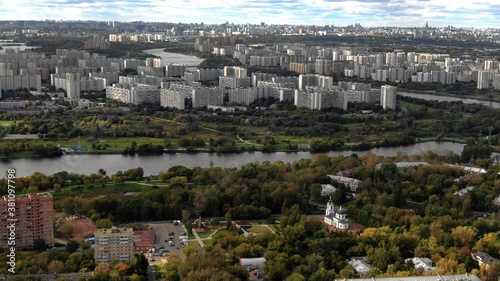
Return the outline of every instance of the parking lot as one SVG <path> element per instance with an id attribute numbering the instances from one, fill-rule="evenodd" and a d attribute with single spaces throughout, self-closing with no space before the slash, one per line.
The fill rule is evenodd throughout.
<path id="1" fill-rule="evenodd" d="M 184 227 L 180 223 L 176 225 L 172 222 L 160 222 L 156 223 L 150 223 L 150 225 L 155 232 L 155 244 L 157 247 L 157 253 L 163 250 L 167 255 L 171 253 L 178 253 L 182 258 L 182 249 L 181 244 L 179 238 L 185 231 Z M 156 255 L 151 258 L 148 258 L 150 264 L 154 264 L 166 262 L 167 257 L 159 256 Z M 172 240 L 174 245 L 169 245 L 169 233 L 173 232 L 174 236 Z"/>

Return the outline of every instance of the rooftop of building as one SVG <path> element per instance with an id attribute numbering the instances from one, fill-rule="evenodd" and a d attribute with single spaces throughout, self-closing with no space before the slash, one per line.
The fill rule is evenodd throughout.
<path id="1" fill-rule="evenodd" d="M 29 199 L 46 198 L 53 198 L 51 194 L 47 192 L 43 192 L 45 193 L 30 193 L 16 196 L 16 199 Z M 5 200 L 9 197 L 6 195 L 5 195 L 1 197 L 3 198 L 1 199 Z"/>
<path id="2" fill-rule="evenodd" d="M 95 235 L 127 235 L 132 236 L 134 233 L 133 228 L 123 228 L 113 227 L 109 229 L 96 229 L 95 231 Z"/>
<path id="3" fill-rule="evenodd" d="M 345 279 L 336 279 L 336 281 L 480 281 L 482 280 L 475 275 L 466 273 L 466 274 L 447 275 L 427 276 L 420 276 L 398 277 L 376 278 L 367 278 Z"/>

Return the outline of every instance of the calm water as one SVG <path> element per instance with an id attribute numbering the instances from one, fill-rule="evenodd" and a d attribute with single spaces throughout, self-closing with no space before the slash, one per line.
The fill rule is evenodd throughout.
<path id="1" fill-rule="evenodd" d="M 168 63 L 176 63 L 188 65 L 189 69 L 196 69 L 196 67 L 204 60 L 197 57 L 181 54 L 176 53 L 164 52 L 164 48 L 160 48 L 158 49 L 154 49 L 144 50 L 143 52 L 157 56 L 161 57 L 162 59 L 162 65 L 166 65 Z"/>
<path id="2" fill-rule="evenodd" d="M 428 100 L 447 101 L 461 101 L 465 104 L 481 104 L 487 106 L 496 108 L 500 108 L 500 103 L 496 102 L 484 101 L 472 99 L 458 98 L 457 97 L 441 96 L 429 94 L 413 93 L 406 92 L 402 92 L 398 91 L 398 95 L 416 98 Z"/>
<path id="3" fill-rule="evenodd" d="M 142 167 L 146 175 L 153 175 L 166 170 L 175 165 L 180 165 L 191 168 L 196 167 L 208 167 L 212 164 L 217 167 L 238 167 L 248 163 L 270 161 L 294 162 L 304 158 L 312 158 L 316 155 L 309 152 L 285 153 L 287 152 L 266 153 L 257 152 L 253 153 L 233 154 L 199 153 L 182 153 L 151 156 L 98 155 L 65 155 L 61 157 L 52 159 L 17 159 L 0 161 L 0 173 L 14 167 L 18 176 L 27 176 L 37 171 L 46 174 L 51 174 L 62 171 L 74 172 L 81 174 L 95 173 L 101 168 L 108 172 L 108 174 L 115 173 L 119 170 L 123 171 L 131 168 Z M 385 148 L 378 148 L 367 151 L 336 151 L 325 154 L 331 156 L 343 155 L 348 156 L 355 153 L 361 156 L 371 152 L 384 156 L 395 156 L 399 152 L 409 155 L 416 155 L 428 151 L 434 151 L 438 153 L 444 153 L 450 151 L 460 154 L 463 150 L 464 144 L 446 142 L 427 142 L 413 145 Z"/>

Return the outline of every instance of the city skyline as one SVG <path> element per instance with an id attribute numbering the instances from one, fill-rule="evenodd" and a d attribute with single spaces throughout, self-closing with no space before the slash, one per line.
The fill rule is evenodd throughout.
<path id="1" fill-rule="evenodd" d="M 241 0 L 230 1 L 226 0 L 203 1 L 195 0 L 175 0 L 169 1 L 149 0 L 133 1 L 59 0 L 52 1 L 40 0 L 20 0 L 15 2 L 8 0 L 1 0 L 0 20 L 82 20 L 172 22 L 218 24 L 226 22 L 238 24 L 258 24 L 262 22 L 269 24 L 318 25 L 329 25 L 344 26 L 358 23 L 367 27 L 388 26 L 421 27 L 428 21 L 430 26 L 443 27 L 449 25 L 459 27 L 500 28 L 500 5 L 479 0 L 450 2 L 445 0 L 395 0 L 389 1 L 367 0 L 346 1 L 342 0 L 322 0 L 318 1 L 294 0 L 261 0 L 257 1 Z"/>

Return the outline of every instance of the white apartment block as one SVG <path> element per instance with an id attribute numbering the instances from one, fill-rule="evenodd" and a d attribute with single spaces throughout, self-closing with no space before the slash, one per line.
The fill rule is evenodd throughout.
<path id="1" fill-rule="evenodd" d="M 130 59 L 125 59 L 124 62 L 124 66 L 123 64 L 124 69 L 132 69 L 137 70 L 138 66 L 146 66 L 144 60 Z"/>
<path id="2" fill-rule="evenodd" d="M 166 77 L 181 77 L 187 69 L 187 66 L 184 64 L 167 64 L 165 67 L 165 71 Z"/>
<path id="3" fill-rule="evenodd" d="M 314 70 L 316 74 L 320 74 L 331 73 L 332 71 L 332 61 L 330 60 L 316 59 L 315 64 L 315 68 Z"/>
<path id="4" fill-rule="evenodd" d="M 196 82 L 200 81 L 200 76 L 199 72 L 196 72 L 186 71 L 182 77 L 184 80 L 192 82 Z"/>
<path id="5" fill-rule="evenodd" d="M 109 85 L 118 83 L 119 79 L 119 72 L 115 71 L 108 71 L 106 72 L 93 72 L 89 74 L 90 77 L 107 79 L 106 80 L 106 86 Z"/>
<path id="6" fill-rule="evenodd" d="M 66 97 L 72 99 L 79 99 L 80 97 L 80 90 L 81 92 L 80 83 L 80 74 L 74 73 L 66 73 Z"/>
<path id="7" fill-rule="evenodd" d="M 200 68 L 195 71 L 199 73 L 199 80 L 201 81 L 205 81 L 218 80 L 219 76 L 221 76 L 223 71 L 222 69 L 212 69 L 206 68 L 208 69 Z"/>
<path id="8" fill-rule="evenodd" d="M 242 67 L 230 66 L 225 66 L 223 72 L 223 76 L 227 77 L 246 78 L 248 77 L 247 73 L 247 69 Z"/>
<path id="9" fill-rule="evenodd" d="M 109 84 L 105 78 L 91 77 L 82 77 L 80 80 L 80 90 L 85 92 L 88 91 L 100 91 L 105 90 L 108 84 Z"/>
<path id="10" fill-rule="evenodd" d="M 132 76 L 119 76 L 118 83 L 121 84 L 142 84 L 160 87 L 162 83 L 166 81 L 164 77 L 151 76 L 147 75 L 134 75 Z"/>
<path id="11" fill-rule="evenodd" d="M 397 87 L 386 85 L 385 85 L 381 87 L 381 95 L 380 99 L 381 105 L 384 109 L 396 109 L 396 107 Z"/>
<path id="12" fill-rule="evenodd" d="M 126 103 L 131 103 L 137 105 L 144 103 L 160 103 L 160 91 L 159 87 L 142 84 L 114 84 L 116 85 L 106 87 L 106 98 L 120 101 Z"/>
<path id="13" fill-rule="evenodd" d="M 186 96 L 182 93 L 178 91 L 174 90 L 166 89 L 161 89 L 160 100 L 160 105 L 163 107 L 167 107 L 176 108 L 182 110 L 186 109 L 185 108 L 185 100 Z"/>
<path id="14" fill-rule="evenodd" d="M 159 77 L 163 77 L 165 76 L 164 69 L 163 67 L 159 67 L 145 66 L 138 66 L 137 69 L 137 73 L 140 75 L 155 76 Z"/>
<path id="15" fill-rule="evenodd" d="M 131 261 L 134 255 L 133 236 L 133 228 L 113 228 L 109 229 L 96 229 L 95 233 L 95 237 L 94 260 L 96 264 L 101 263 L 126 262 Z"/>
<path id="16" fill-rule="evenodd" d="M 353 192 L 357 192 L 362 186 L 363 182 L 360 180 L 353 178 L 342 176 L 332 175 L 328 174 L 330 175 L 327 175 L 330 179 L 335 181 L 336 182 L 343 184 L 347 187 Z"/>
<path id="17" fill-rule="evenodd" d="M 160 68 L 162 67 L 162 59 L 160 58 L 146 58 L 145 62 L 147 67 Z"/>
<path id="18" fill-rule="evenodd" d="M 486 71 L 486 70 L 484 71 L 478 71 L 478 75 L 477 86 L 478 89 L 486 89 L 490 87 L 490 71 Z"/>
<path id="19" fill-rule="evenodd" d="M 280 56 L 250 56 L 250 66 L 254 66 L 271 67 L 279 66 L 280 64 Z"/>
<path id="20" fill-rule="evenodd" d="M 309 74 L 313 72 L 313 65 L 314 64 L 310 63 L 291 62 L 290 62 L 288 66 L 288 70 L 293 71 L 297 73 L 304 74 Z"/>
<path id="21" fill-rule="evenodd" d="M 0 93 L 3 89 L 4 91 L 11 90 L 16 90 L 21 88 L 25 88 L 29 90 L 29 89 L 34 88 L 39 92 L 41 91 L 41 75 L 19 75 L 17 76 L 0 76 Z"/>
<path id="22" fill-rule="evenodd" d="M 500 90 L 500 74 L 495 74 L 493 80 L 493 88 L 497 90 Z"/>
<path id="23" fill-rule="evenodd" d="M 298 85 L 298 77 L 290 76 L 277 76 L 273 74 L 264 73 L 256 72 L 258 73 L 253 73 L 251 78 L 252 80 L 252 85 L 253 87 L 257 87 L 259 81 L 263 81 L 277 83 L 282 85 L 279 86 L 287 87 L 291 87 L 296 88 Z"/>
<path id="24" fill-rule="evenodd" d="M 312 110 L 316 109 L 318 110 L 330 108 L 334 107 L 338 108 L 347 109 L 347 101 L 344 97 L 343 92 L 336 89 L 325 89 L 308 87 L 305 91 L 295 90 L 294 102 L 294 106 L 307 108 Z"/>
<path id="25" fill-rule="evenodd" d="M 197 108 L 204 107 L 209 105 L 213 105 L 218 106 L 223 104 L 224 93 L 222 88 L 216 87 L 211 88 L 203 87 L 193 89 L 191 97 L 192 99 L 192 104 L 193 108 Z"/>
<path id="26" fill-rule="evenodd" d="M 250 87 L 251 85 L 251 81 L 249 77 L 243 78 L 220 76 L 219 79 L 219 87 L 223 88 L 241 88 Z"/>
<path id="27" fill-rule="evenodd" d="M 235 89 L 230 89 L 228 93 L 228 95 L 229 101 L 228 99 L 229 104 L 236 103 L 248 106 L 249 105 L 259 98 L 258 89 L 256 88 L 237 88 Z"/>
<path id="28" fill-rule="evenodd" d="M 304 90 L 307 86 L 318 87 L 328 89 L 333 87 L 333 78 L 329 76 L 325 76 L 314 74 L 300 74 L 298 80 L 298 89 L 300 90 Z"/>
<path id="29" fill-rule="evenodd" d="M 180 109 L 185 109 L 185 103 L 184 99 L 192 99 L 192 108 L 198 108 L 210 105 L 218 106 L 223 104 L 223 100 L 224 94 L 223 89 L 216 87 L 211 88 L 187 85 L 177 84 L 171 84 L 169 89 L 161 89 L 161 105 L 165 107 L 172 107 Z"/>
<path id="30" fill-rule="evenodd" d="M 363 91 L 349 90 L 347 91 L 342 91 L 347 102 L 368 103 L 373 103 L 380 102 L 380 92 L 377 90 Z"/>

